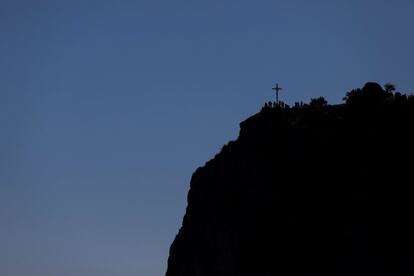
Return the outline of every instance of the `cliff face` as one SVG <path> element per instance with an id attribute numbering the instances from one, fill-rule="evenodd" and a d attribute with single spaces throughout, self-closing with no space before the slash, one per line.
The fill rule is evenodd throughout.
<path id="1" fill-rule="evenodd" d="M 188 205 L 182 226 L 171 247 L 166 276 L 275 275 L 414 275 L 414 244 L 412 175 L 414 146 L 414 99 L 397 93 L 385 92 L 378 84 L 369 83 L 363 88 L 347 93 L 346 104 L 332 106 L 316 100 L 309 105 L 290 107 L 266 107 L 259 113 L 241 123 L 241 130 L 238 139 L 225 145 L 220 153 L 193 174 L 188 199 Z"/>

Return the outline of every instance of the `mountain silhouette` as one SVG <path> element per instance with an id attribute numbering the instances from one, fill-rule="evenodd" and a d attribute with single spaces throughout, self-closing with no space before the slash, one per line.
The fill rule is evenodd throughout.
<path id="1" fill-rule="evenodd" d="M 182 226 L 171 247 L 166 276 L 222 276 L 323 275 L 414 275 L 414 194 L 412 190 L 413 182 L 414 134 L 414 98 L 395 91 L 395 87 L 389 83 L 383 88 L 376 83 L 368 83 L 361 89 L 354 89 L 346 94 L 344 104 L 330 105 L 323 98 L 313 99 L 309 104 L 297 103 L 292 107 L 282 104 L 266 103 L 261 111 L 240 124 L 240 133 L 237 139 L 226 144 L 216 156 L 194 172 L 191 181 L 187 207 Z"/>

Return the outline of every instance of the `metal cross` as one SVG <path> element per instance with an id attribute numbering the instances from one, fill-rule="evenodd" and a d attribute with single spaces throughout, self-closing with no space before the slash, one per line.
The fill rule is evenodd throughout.
<path id="1" fill-rule="evenodd" d="M 279 91 L 283 89 L 280 87 L 279 86 L 277 82 L 276 85 L 274 88 L 271 89 L 276 91 L 276 104 L 280 103 L 279 102 Z"/>

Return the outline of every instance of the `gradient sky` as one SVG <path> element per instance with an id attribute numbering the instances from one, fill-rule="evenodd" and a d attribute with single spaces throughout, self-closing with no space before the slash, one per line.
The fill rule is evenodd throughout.
<path id="1" fill-rule="evenodd" d="M 346 91 L 363 85 L 366 81 L 393 82 L 403 92 L 414 91 L 414 45 L 413 26 L 414 2 L 410 0 L 278 1 L 182 1 L 35 0 L 0 0 L 0 276 L 152 276 L 165 274 L 169 247 L 179 229 L 185 209 L 190 177 L 193 171 L 215 155 L 223 145 L 238 136 L 239 122 L 258 111 L 265 101 L 275 99 L 271 88 L 277 80 L 284 88 L 280 98 L 289 103 L 323 95 L 330 103 L 339 103 Z"/>

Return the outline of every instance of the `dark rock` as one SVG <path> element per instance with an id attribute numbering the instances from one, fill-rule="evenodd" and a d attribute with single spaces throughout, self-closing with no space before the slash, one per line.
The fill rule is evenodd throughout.
<path id="1" fill-rule="evenodd" d="M 414 137 L 414 98 L 399 94 L 398 98 L 386 92 L 378 84 L 368 83 L 361 89 L 351 91 L 353 98 L 344 105 L 301 105 L 294 108 L 266 108 L 240 124 L 241 128 L 238 139 L 225 145 L 218 155 L 193 174 L 188 199 L 188 205 L 182 226 L 170 249 L 167 276 L 320 275 L 414 275 L 413 179 Z M 371 105 L 375 100 L 375 108 L 362 108 Z"/>

